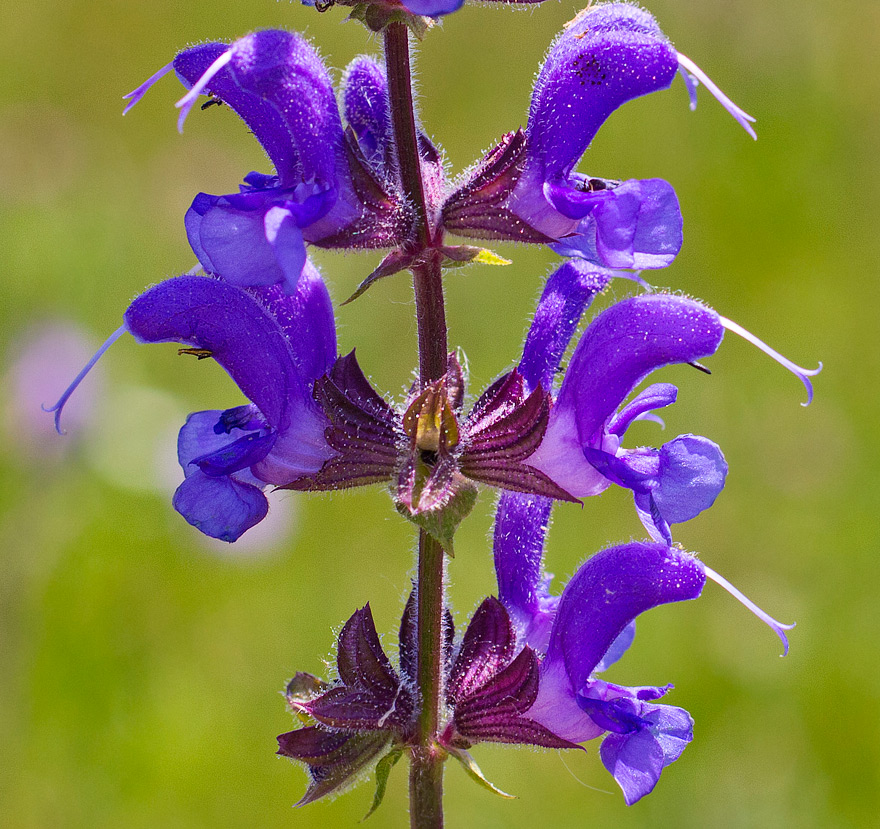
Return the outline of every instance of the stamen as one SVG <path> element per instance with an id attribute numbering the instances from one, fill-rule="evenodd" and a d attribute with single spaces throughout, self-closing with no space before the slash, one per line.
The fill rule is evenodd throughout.
<path id="1" fill-rule="evenodd" d="M 719 320 L 724 327 L 748 341 L 763 351 L 799 378 L 807 389 L 808 399 L 802 406 L 807 406 L 813 401 L 813 389 L 812 384 L 808 378 L 816 375 L 823 369 L 823 365 L 820 361 L 818 368 L 813 370 L 803 368 L 794 363 L 738 324 L 729 319 L 719 315 Z"/>
<path id="2" fill-rule="evenodd" d="M 127 114 L 133 106 L 135 106 L 153 85 L 173 68 L 173 62 L 170 62 L 159 70 L 146 81 L 132 91 L 123 96 L 123 100 L 129 101 L 124 110 L 123 115 Z"/>
<path id="3" fill-rule="evenodd" d="M 700 81 L 706 88 L 745 130 L 756 141 L 757 136 L 750 122 L 754 122 L 755 118 L 751 116 L 739 107 L 728 97 L 722 91 L 693 61 L 681 53 L 677 53 L 679 65 L 679 70 L 683 77 L 687 86 L 690 99 L 690 107 L 693 111 L 696 107 L 696 88 Z"/>
<path id="4" fill-rule="evenodd" d="M 784 624 L 779 622 L 765 612 L 723 577 L 701 562 L 700 563 L 707 577 L 715 582 L 739 601 L 778 635 L 784 646 L 784 653 L 780 656 L 787 656 L 789 649 L 789 643 L 784 631 L 794 628 L 796 624 Z"/>
<path id="5" fill-rule="evenodd" d="M 189 113 L 199 96 L 215 75 L 229 63 L 232 57 L 231 48 L 219 56 L 191 88 L 188 93 L 179 100 L 175 106 L 182 110 L 178 119 L 178 131 L 182 133 L 184 123 Z"/>
<path id="6" fill-rule="evenodd" d="M 47 413 L 54 412 L 55 416 L 54 420 L 56 430 L 60 435 L 67 434 L 60 428 L 60 419 L 63 408 L 70 397 L 91 369 L 112 344 L 124 333 L 128 330 L 125 323 L 111 335 L 88 362 L 61 396 L 57 403 L 50 407 L 43 404 L 41 408 Z"/>

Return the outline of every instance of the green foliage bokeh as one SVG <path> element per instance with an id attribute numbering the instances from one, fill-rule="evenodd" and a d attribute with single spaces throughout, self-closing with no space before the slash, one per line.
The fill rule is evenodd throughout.
<path id="1" fill-rule="evenodd" d="M 279 692 L 295 669 L 322 673 L 340 623 L 368 600 L 391 645 L 413 565 L 413 533 L 378 487 L 328 497 L 285 495 L 292 528 L 274 550 L 217 551 L 171 511 L 167 477 L 144 465 L 162 445 L 173 467 L 173 427 L 191 410 L 236 405 L 239 393 L 216 366 L 122 340 L 105 359 L 88 437 L 70 436 L 61 456 L 24 438 L 42 413 L 17 410 L 7 373 L 34 326 L 53 320 L 73 321 L 97 342 L 118 325 L 123 308 L 143 287 L 195 264 L 183 233 L 182 216 L 195 192 L 231 193 L 244 172 L 269 169 L 257 144 L 229 111 L 194 112 L 181 138 L 174 129 L 179 85 L 167 77 L 122 121 L 121 98 L 187 44 L 272 26 L 296 27 L 312 38 L 337 74 L 354 55 L 380 49 L 359 25 L 287 2 L 49 0 L 3 4 L 0 67 L 0 260 L 3 264 L 0 339 L 4 369 L 0 597 L 1 824 L 13 827 L 350 827 L 367 811 L 373 791 L 367 785 L 332 803 L 291 810 L 304 788 L 304 773 L 274 754 L 274 736 L 293 725 Z M 667 434 L 695 431 L 720 442 L 732 466 L 727 487 L 714 509 L 677 531 L 677 538 L 782 620 L 797 620 L 790 656 L 781 661 L 775 637 L 712 585 L 698 602 L 653 611 L 641 621 L 636 644 L 612 676 L 623 683 L 677 684 L 670 698 L 696 719 L 696 739 L 648 798 L 629 810 L 590 744 L 586 756 L 480 745 L 474 753 L 489 778 L 520 800 L 500 801 L 449 767 L 446 800 L 449 826 L 853 827 L 873 825 L 880 807 L 878 614 L 877 407 L 878 120 L 880 7 L 870 0 L 831 4 L 656 0 L 649 6 L 669 36 L 758 121 L 756 145 L 704 91 L 696 114 L 689 112 L 683 84 L 625 106 L 603 127 L 581 168 L 605 177 L 662 177 L 674 183 L 685 215 L 685 246 L 677 262 L 654 280 L 705 300 L 805 365 L 826 362 L 809 410 L 799 383 L 751 347 L 729 335 L 707 377 L 682 366 L 665 372 L 682 390 L 667 418 Z M 524 123 L 533 77 L 550 40 L 578 6 L 550 1 L 530 10 L 469 6 L 430 32 L 416 54 L 420 116 L 455 172 L 468 165 L 504 131 Z M 451 340 L 468 354 L 473 392 L 513 364 L 552 253 L 501 245 L 513 266 L 456 270 L 446 279 Z M 403 276 L 385 281 L 338 314 L 341 351 L 353 348 L 375 383 L 400 399 L 413 374 L 415 341 L 411 288 Z M 612 490 L 582 507 L 557 508 L 547 565 L 563 582 L 592 551 L 642 534 L 626 494 Z M 494 587 L 488 539 L 494 495 L 487 491 L 457 537 L 450 587 L 459 625 Z M 335 300 L 346 298 L 379 256 L 318 254 Z M 373 826 L 406 827 L 406 773 L 400 764 Z M 645 423 L 635 438 L 656 441 L 655 427 Z"/>

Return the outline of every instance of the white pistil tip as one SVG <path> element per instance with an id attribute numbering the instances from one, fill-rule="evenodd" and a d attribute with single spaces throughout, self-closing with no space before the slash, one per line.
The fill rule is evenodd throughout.
<path id="1" fill-rule="evenodd" d="M 821 372 L 823 365 L 820 361 L 817 369 L 807 369 L 797 365 L 738 324 L 727 318 L 719 315 L 719 319 L 723 327 L 731 331 L 756 346 L 800 379 L 807 391 L 808 400 L 800 405 L 809 406 L 813 399 L 813 389 L 812 384 L 808 378 L 816 375 Z"/>
<path id="2" fill-rule="evenodd" d="M 123 116 L 127 114 L 142 98 L 146 93 L 159 79 L 173 69 L 173 62 L 164 66 L 138 87 L 132 91 L 123 96 L 123 100 L 129 101 L 123 112 Z"/>
<path id="3" fill-rule="evenodd" d="M 124 333 L 128 330 L 124 323 L 107 339 L 79 373 L 54 405 L 50 406 L 42 405 L 43 412 L 54 413 L 55 430 L 61 435 L 66 434 L 60 424 L 61 414 L 66 403 L 78 386 L 97 362 L 114 342 Z"/>
<path id="4" fill-rule="evenodd" d="M 700 562 L 706 576 L 728 592 L 775 632 L 783 643 L 784 651 L 781 656 L 787 656 L 789 649 L 789 643 L 785 631 L 795 628 L 795 624 L 785 624 L 778 621 L 765 612 L 723 577 L 704 564 Z"/>
<path id="5" fill-rule="evenodd" d="M 223 53 L 213 62 L 199 79 L 191 88 L 175 105 L 181 111 L 178 120 L 178 131 L 182 133 L 184 122 L 198 97 L 216 74 L 229 63 L 232 57 L 231 49 Z"/>
<path id="6" fill-rule="evenodd" d="M 688 89 L 691 110 L 696 109 L 696 90 L 698 83 L 702 83 L 706 88 L 744 129 L 753 139 L 757 139 L 756 133 L 751 123 L 755 122 L 755 118 L 747 113 L 733 102 L 691 59 L 679 52 L 677 53 L 680 71 L 684 79 Z"/>

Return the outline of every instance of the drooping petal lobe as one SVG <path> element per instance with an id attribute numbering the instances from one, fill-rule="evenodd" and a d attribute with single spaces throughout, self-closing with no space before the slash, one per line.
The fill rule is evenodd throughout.
<path id="1" fill-rule="evenodd" d="M 687 711 L 672 706 L 635 703 L 633 707 L 641 724 L 633 730 L 620 733 L 611 733 L 604 739 L 600 749 L 602 762 L 621 787 L 627 805 L 631 805 L 652 791 L 658 780 L 663 769 L 679 757 L 693 736 L 693 721 Z"/>
<path id="2" fill-rule="evenodd" d="M 693 435 L 683 435 L 664 445 L 660 451 L 659 485 L 651 492 L 664 519 L 670 524 L 686 522 L 711 506 L 724 486 L 728 467 L 720 448 L 713 442 L 704 437 Z"/>
<path id="3" fill-rule="evenodd" d="M 238 209 L 232 206 L 226 198 L 200 194 L 193 203 L 184 220 L 191 246 L 206 270 L 223 276 L 226 281 L 244 287 L 284 283 L 288 290 L 294 290 L 306 261 L 306 252 L 302 234 L 290 212 L 276 205 L 270 200 L 249 210 Z"/>
<path id="4" fill-rule="evenodd" d="M 175 493 L 172 505 L 188 522 L 207 535 L 229 542 L 235 541 L 245 532 L 264 518 L 268 510 L 268 502 L 262 491 L 262 484 L 244 467 L 234 471 L 234 476 L 218 469 L 214 475 L 205 472 L 197 463 L 198 459 L 222 453 L 232 445 L 250 435 L 260 436 L 260 431 L 250 431 L 234 427 L 227 431 L 217 428 L 226 413 L 220 409 L 192 413 L 180 431 L 178 439 L 178 460 L 186 477 Z M 269 434 L 270 441 L 275 437 Z"/>
<path id="5" fill-rule="evenodd" d="M 184 479 L 173 496 L 173 506 L 187 521 L 206 535 L 228 542 L 234 542 L 247 530 L 264 519 L 268 511 L 268 502 L 261 489 L 248 483 L 244 483 L 228 476 L 210 477 L 199 470 Z"/>
<path id="6" fill-rule="evenodd" d="M 675 259 L 682 246 L 682 218 L 678 199 L 671 185 L 660 179 L 627 180 L 616 187 L 602 191 L 608 195 L 595 203 L 577 227 L 577 232 L 550 247 L 562 256 L 580 257 L 609 268 L 642 270 L 666 267 Z M 561 196 L 577 192 L 564 187 Z"/>

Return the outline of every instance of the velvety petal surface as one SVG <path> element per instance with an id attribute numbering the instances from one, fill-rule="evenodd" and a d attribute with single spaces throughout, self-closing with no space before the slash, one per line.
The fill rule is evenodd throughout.
<path id="1" fill-rule="evenodd" d="M 619 635 L 638 615 L 661 604 L 692 599 L 699 596 L 705 583 L 705 575 L 697 560 L 689 554 L 662 544 L 632 543 L 607 549 L 590 558 L 577 572 L 564 590 L 553 626 L 547 657 L 549 662 L 563 661 L 573 688 L 578 689 L 585 685 L 591 674 Z"/>
<path id="2" fill-rule="evenodd" d="M 296 370 L 290 348 L 277 323 L 254 298 L 241 289 L 216 279 L 196 276 L 182 276 L 167 280 L 149 289 L 134 300 L 125 313 L 125 323 L 139 342 L 176 342 L 207 351 L 230 375 L 245 395 L 258 407 L 270 426 L 280 431 L 289 427 L 291 404 L 310 405 L 310 395 Z"/>
<path id="3" fill-rule="evenodd" d="M 549 578 L 543 571 L 543 548 L 553 502 L 550 498 L 504 491 L 501 495 L 496 513 L 493 537 L 493 550 L 499 597 L 507 609 L 518 631 L 521 641 L 542 652 L 546 651 L 558 599 L 548 595 Z"/>
<path id="4" fill-rule="evenodd" d="M 330 371 L 337 359 L 337 343 L 332 302 L 325 283 L 316 267 L 308 260 L 294 291 L 290 294 L 277 285 L 265 288 L 255 288 L 248 292 L 268 311 L 293 347 L 292 351 L 293 359 L 304 381 L 310 384 Z"/>
<path id="5" fill-rule="evenodd" d="M 566 27 L 552 46 L 536 83 L 529 113 L 527 132 L 531 155 L 541 163 L 545 180 L 566 177 L 585 150 L 601 125 L 614 110 L 629 100 L 670 86 L 678 69 L 677 54 L 650 14 L 632 5 L 621 3 L 610 3 L 587 9 Z"/>
<path id="6" fill-rule="evenodd" d="M 262 30 L 243 37 L 230 47 L 231 59 L 227 67 L 240 88 L 270 105 L 281 115 L 292 144 L 297 149 L 297 168 L 277 170 L 283 187 L 293 186 L 301 181 L 319 180 L 327 184 L 336 181 L 337 163 L 342 157 L 342 128 L 332 83 L 324 65 L 314 48 L 298 33 L 281 30 Z"/>

